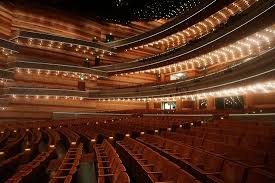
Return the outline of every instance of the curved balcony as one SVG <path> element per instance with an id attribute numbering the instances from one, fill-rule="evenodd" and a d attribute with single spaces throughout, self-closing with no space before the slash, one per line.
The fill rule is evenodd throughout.
<path id="1" fill-rule="evenodd" d="M 75 45 L 83 47 L 85 47 L 101 51 L 106 52 L 115 53 L 116 51 L 116 49 L 104 44 L 95 42 L 91 42 L 77 39 L 65 37 L 58 36 L 56 35 L 39 32 L 24 31 L 20 31 L 13 39 L 14 40 L 24 39 L 33 40 L 41 40 L 51 42 L 56 42 L 69 45 Z"/>
<path id="2" fill-rule="evenodd" d="M 124 50 L 124 49 L 138 45 L 145 44 L 170 35 L 182 29 L 184 29 L 205 18 L 209 16 L 213 13 L 217 11 L 222 7 L 230 3 L 230 1 L 218 0 L 204 0 L 203 2 L 196 7 L 191 11 L 189 11 L 179 16 L 163 25 L 159 27 L 141 34 L 128 38 L 112 42 L 107 44 L 108 45 L 116 48 L 120 50 Z"/>
<path id="3" fill-rule="evenodd" d="M 111 90 L 99 91 L 98 90 L 87 92 L 83 91 L 60 89 L 32 88 L 26 88 L 14 87 L 2 88 L 2 96 L 16 95 L 21 96 L 65 96 L 78 97 L 92 99 L 100 99 L 123 98 L 130 98 L 134 99 L 136 98 L 159 97 L 165 97 L 190 94 L 195 94 L 198 92 L 203 92 L 215 90 L 222 88 L 238 86 L 242 85 L 245 83 L 252 83 L 256 81 L 266 80 L 275 78 L 275 48 L 274 48 L 256 57 L 250 58 L 252 60 L 245 60 L 240 64 L 236 66 L 225 70 L 210 74 L 206 76 L 184 81 L 162 85 L 139 88 L 115 89 Z"/>
<path id="4" fill-rule="evenodd" d="M 18 52 L 19 48 L 19 46 L 15 44 L 14 43 L 9 41 L 10 40 L 1 39 L 0 37 L 0 48 L 4 49 L 1 51 L 7 51 L 8 54 L 12 54 L 14 52 Z"/>
<path id="5" fill-rule="evenodd" d="M 3 88 L 3 94 L 1 95 L 8 96 L 10 95 L 15 96 L 57 96 L 72 97 L 76 97 L 87 98 L 88 96 L 88 92 L 83 91 L 71 90 L 54 89 L 36 88 L 27 88 L 13 87 Z"/>
<path id="6" fill-rule="evenodd" d="M 9 70 L 21 69 L 40 70 L 50 71 L 63 72 L 68 72 L 79 73 L 87 75 L 92 75 L 95 77 L 106 77 L 106 73 L 101 71 L 95 70 L 95 69 L 78 66 L 67 65 L 55 64 L 45 63 L 37 62 L 19 61 L 15 61 L 17 62 L 12 62 L 8 63 L 7 68 Z"/>
<path id="7" fill-rule="evenodd" d="M 117 89 L 110 91 L 90 92 L 90 98 L 127 98 L 150 97 L 169 96 L 186 94 L 191 93 L 224 87 L 228 86 L 237 85 L 243 82 L 252 82 L 259 79 L 264 78 L 270 78 L 274 77 L 275 71 L 275 47 L 259 56 L 252 58 L 248 61 L 246 58 L 242 63 L 237 65 L 237 66 L 201 77 L 189 80 L 166 84 L 162 85 L 150 86 L 138 88 Z"/>
<path id="8" fill-rule="evenodd" d="M 6 71 L 4 70 L 0 70 L 0 79 L 9 80 L 13 80 L 14 79 L 14 75 L 13 72 Z"/>
<path id="9" fill-rule="evenodd" d="M 156 56 L 141 60 L 107 66 L 96 67 L 96 69 L 108 72 L 110 76 L 111 75 L 119 73 L 130 72 L 141 70 L 145 70 L 149 68 L 159 67 L 170 64 L 174 63 L 194 57 L 208 52 L 214 50 L 223 46 L 234 42 L 253 33 L 256 30 L 262 29 L 268 26 L 274 22 L 272 17 L 275 17 L 275 2 L 271 0 L 263 2 L 263 1 L 255 3 L 245 15 L 242 14 L 237 16 L 233 17 L 234 21 L 230 21 L 233 23 L 229 23 L 220 30 L 216 30 L 216 31 L 196 41 L 184 46 L 178 48 L 172 49 L 162 54 Z"/>

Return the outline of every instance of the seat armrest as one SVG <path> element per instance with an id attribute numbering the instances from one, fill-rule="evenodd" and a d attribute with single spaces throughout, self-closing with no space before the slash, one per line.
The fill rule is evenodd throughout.
<path id="1" fill-rule="evenodd" d="M 209 175 L 217 175 L 221 173 L 222 172 L 205 172 L 202 174 Z"/>
<path id="2" fill-rule="evenodd" d="M 105 163 L 109 163 L 111 161 L 98 161 L 96 162 Z"/>
<path id="3" fill-rule="evenodd" d="M 98 169 L 110 169 L 112 167 L 98 167 Z"/>
<path id="4" fill-rule="evenodd" d="M 152 164 L 145 164 L 147 165 L 142 165 L 142 167 L 154 167 L 156 165 Z"/>
<path id="5" fill-rule="evenodd" d="M 163 173 L 159 171 L 157 172 L 145 172 L 148 174 L 161 174 Z"/>
<path id="6" fill-rule="evenodd" d="M 101 175 L 98 175 L 98 177 L 110 177 L 115 175 L 113 174 L 105 174 Z"/>

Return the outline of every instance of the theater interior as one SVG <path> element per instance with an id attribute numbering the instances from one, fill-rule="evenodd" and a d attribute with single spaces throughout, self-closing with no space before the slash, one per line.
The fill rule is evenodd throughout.
<path id="1" fill-rule="evenodd" d="M 275 0 L 104 0 L 96 1 L 78 0 L 0 0 L 0 183 L 207 183 L 275 183 Z"/>

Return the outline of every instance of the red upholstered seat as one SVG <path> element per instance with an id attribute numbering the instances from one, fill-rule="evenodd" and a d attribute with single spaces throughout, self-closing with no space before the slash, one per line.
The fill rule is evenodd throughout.
<path id="1" fill-rule="evenodd" d="M 275 181 L 275 176 L 265 171 L 255 168 L 256 169 L 252 169 L 248 170 L 248 173 L 247 178 L 245 183 L 274 183 Z"/>
<path id="2" fill-rule="evenodd" d="M 219 173 L 212 175 L 208 175 L 208 176 L 213 182 L 218 183 L 222 182 L 225 183 L 242 183 L 242 182 L 246 168 L 246 167 L 243 166 L 239 164 L 232 161 L 226 160 L 225 161 L 222 167 L 222 171 Z"/>

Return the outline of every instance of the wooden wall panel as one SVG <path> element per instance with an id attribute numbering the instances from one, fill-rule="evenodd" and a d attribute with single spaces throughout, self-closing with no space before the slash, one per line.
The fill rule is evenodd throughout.
<path id="1" fill-rule="evenodd" d="M 12 20 L 13 20 L 12 10 L 13 10 L 11 6 L 5 4 L 0 2 L 0 38 L 4 38 L 6 39 L 10 37 L 11 33 Z"/>
<path id="2" fill-rule="evenodd" d="M 90 40 L 95 36 L 99 39 L 105 39 L 105 34 L 111 33 L 118 39 L 124 38 L 135 35 L 158 26 L 164 23 L 166 21 L 158 21 L 150 23 L 139 23 L 140 27 L 133 23 L 126 26 L 93 21 L 84 18 L 55 11 L 56 10 L 39 10 L 35 9 L 30 12 L 28 8 L 22 7 L 18 7 L 14 12 L 14 17 L 13 30 L 21 29 L 37 31 L 46 32 L 63 36 L 66 36 L 79 39 Z M 58 19 L 55 18 L 58 17 Z"/>

